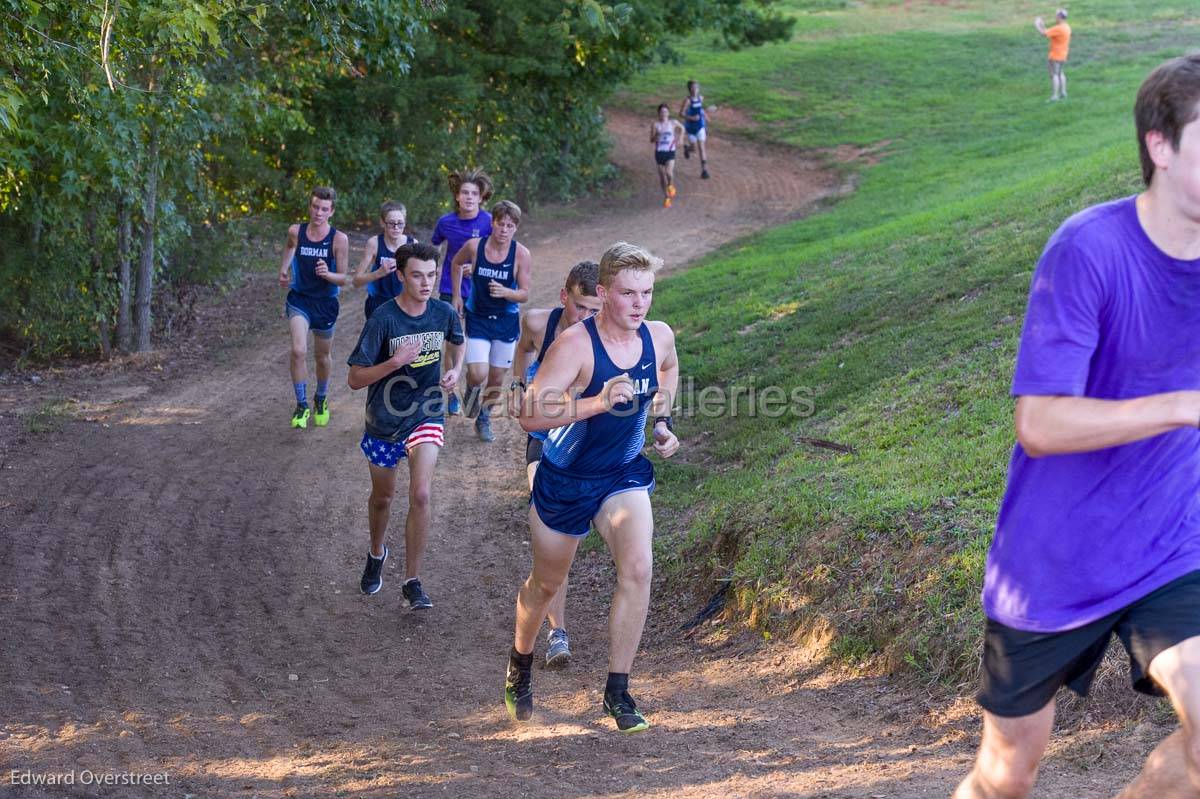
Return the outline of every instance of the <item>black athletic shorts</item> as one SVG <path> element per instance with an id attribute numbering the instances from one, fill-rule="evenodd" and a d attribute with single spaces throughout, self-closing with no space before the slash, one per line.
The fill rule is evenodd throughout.
<path id="1" fill-rule="evenodd" d="M 526 458 L 527 465 L 541 461 L 544 441 L 527 435 Z"/>
<path id="2" fill-rule="evenodd" d="M 1017 717 L 1034 713 L 1051 701 L 1060 687 L 1065 686 L 1085 697 L 1114 632 L 1120 638 L 1130 658 L 1132 686 L 1136 691 L 1152 695 L 1162 695 L 1162 691 L 1149 675 L 1150 662 L 1161 652 L 1191 637 L 1200 636 L 1200 571 L 1195 571 L 1173 581 L 1120 610 L 1081 627 L 1061 632 L 1037 633 L 1017 630 L 990 619 L 986 625 L 980 690 L 976 698 L 983 708 L 998 716 Z"/>
<path id="3" fill-rule="evenodd" d="M 676 151 L 672 150 L 667 151 L 656 151 L 655 156 L 656 164 L 660 165 L 664 165 L 676 159 Z"/>

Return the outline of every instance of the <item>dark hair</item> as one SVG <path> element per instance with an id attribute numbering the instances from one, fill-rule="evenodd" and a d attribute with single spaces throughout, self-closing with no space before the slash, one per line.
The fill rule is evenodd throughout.
<path id="1" fill-rule="evenodd" d="M 1173 150 L 1178 151 L 1183 128 L 1200 115 L 1200 52 L 1167 61 L 1159 66 L 1145 79 L 1138 92 L 1134 112 L 1143 180 L 1149 187 L 1155 170 L 1146 142 L 1146 135 L 1154 130 L 1169 141 Z"/>
<path id="2" fill-rule="evenodd" d="M 422 261 L 432 261 L 436 264 L 440 253 L 438 249 L 431 244 L 419 242 L 413 242 L 399 247 L 395 252 L 395 257 L 398 269 L 403 272 L 409 260 L 414 259 Z"/>
<path id="3" fill-rule="evenodd" d="M 332 203 L 336 201 L 336 192 L 332 187 L 324 186 L 315 186 L 310 193 L 310 198 L 313 197 L 324 200 L 328 200 Z"/>
<path id="4" fill-rule="evenodd" d="M 691 91 L 693 86 L 698 86 L 698 82 L 693 79 L 688 81 L 687 82 L 687 88 L 689 92 Z"/>
<path id="5" fill-rule="evenodd" d="M 385 219 L 390 212 L 397 211 L 407 214 L 406 208 L 404 204 L 398 201 L 392 200 L 388 200 L 381 205 L 380 212 L 380 218 Z"/>
<path id="6" fill-rule="evenodd" d="M 664 103 L 662 103 L 658 106 L 657 110 L 660 111 L 664 109 L 670 110 L 668 104 Z"/>
<path id="7" fill-rule="evenodd" d="M 566 280 L 565 287 L 569 293 L 577 286 L 585 296 L 597 296 L 596 288 L 599 276 L 599 265 L 592 261 L 581 261 L 571 268 Z"/>
<path id="8" fill-rule="evenodd" d="M 457 195 L 463 183 L 471 183 L 479 188 L 481 205 L 491 198 L 493 191 L 493 185 L 491 179 L 484 170 L 477 168 L 464 169 L 449 175 L 448 182 L 454 201 L 455 207 L 457 211 Z"/>
<path id="9" fill-rule="evenodd" d="M 516 203 L 507 200 L 503 200 L 494 204 L 490 212 L 494 223 L 505 217 L 511 218 L 518 226 L 521 222 L 522 214 L 520 207 Z"/>

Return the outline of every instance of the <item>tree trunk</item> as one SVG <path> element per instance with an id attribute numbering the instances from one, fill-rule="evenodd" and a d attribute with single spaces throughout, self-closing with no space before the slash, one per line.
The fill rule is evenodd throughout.
<path id="1" fill-rule="evenodd" d="M 118 230 L 117 249 L 119 295 L 117 325 L 117 345 L 122 351 L 129 352 L 132 344 L 131 305 L 132 290 L 131 281 L 131 248 L 132 230 L 130 204 L 122 193 L 118 198 L 117 207 Z"/>
<path id="2" fill-rule="evenodd" d="M 158 173 L 158 137 L 156 128 L 151 128 L 147 156 L 147 169 L 141 235 L 140 259 L 138 268 L 136 310 L 137 338 L 136 351 L 143 352 L 151 349 L 151 306 L 154 270 L 155 215 L 156 209 Z"/>
<path id="3" fill-rule="evenodd" d="M 89 193 L 88 209 L 85 220 L 91 260 L 93 301 L 96 305 L 99 344 L 102 361 L 111 358 L 111 343 L 109 322 L 105 299 L 105 273 L 96 228 L 96 203 Z"/>

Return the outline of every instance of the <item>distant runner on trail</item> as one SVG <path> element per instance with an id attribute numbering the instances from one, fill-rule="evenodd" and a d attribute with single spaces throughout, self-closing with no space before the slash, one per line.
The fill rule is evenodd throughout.
<path id="1" fill-rule="evenodd" d="M 658 106 L 658 117 L 651 127 L 650 140 L 655 147 L 655 158 L 660 184 L 664 197 L 663 205 L 667 208 L 672 207 L 672 202 L 677 193 L 674 183 L 674 170 L 677 146 L 684 136 L 684 127 L 676 120 L 672 119 L 668 105 L 664 103 Z"/>
<path id="2" fill-rule="evenodd" d="M 654 468 L 642 453 L 647 419 L 654 410 L 654 448 L 663 458 L 673 456 L 679 445 L 668 414 L 679 378 L 673 331 L 663 322 L 645 322 L 661 260 L 633 245 L 621 242 L 606 250 L 600 261 L 598 290 L 603 310 L 560 333 L 544 358 L 522 404 L 521 426 L 528 432 L 548 430 L 542 458 L 534 479 L 529 517 L 534 568 L 517 596 L 514 642 L 506 674 L 505 703 L 514 720 L 527 721 L 534 711 L 531 673 L 534 644 L 548 607 L 565 580 L 578 545 L 594 523 L 612 554 L 618 576 L 609 621 L 610 642 L 609 671 L 602 704 L 621 732 L 638 732 L 650 726 L 628 691 L 629 674 L 644 626 L 650 596 L 653 520 L 649 494 L 654 488 Z"/>
<path id="3" fill-rule="evenodd" d="M 495 441 L 490 419 L 492 407 L 502 401 L 503 381 L 512 363 L 516 342 L 520 334 L 519 304 L 528 300 L 532 268 L 531 253 L 515 237 L 521 218 L 521 210 L 515 203 L 505 200 L 492 206 L 492 233 L 481 239 L 472 239 L 459 250 L 452 263 L 453 304 L 457 312 L 465 312 L 467 380 L 466 414 L 476 417 L 475 428 L 481 440 L 488 443 Z M 470 296 L 464 301 L 461 294 L 462 276 L 469 270 Z"/>
<path id="4" fill-rule="evenodd" d="M 402 289 L 397 270 L 395 251 L 402 245 L 415 242 L 415 238 L 404 233 L 406 222 L 406 208 L 402 203 L 390 200 L 381 205 L 380 218 L 383 232 L 367 241 L 361 262 L 353 277 L 353 285 L 357 287 L 366 285 L 367 289 L 364 311 L 365 318 L 369 318 L 377 307 L 399 295 Z"/>
<path id="5" fill-rule="evenodd" d="M 591 261 L 582 261 L 572 268 L 560 293 L 560 306 L 553 309 L 530 309 L 521 316 L 521 334 L 518 340 L 513 365 L 513 379 L 510 385 L 510 414 L 515 418 L 520 417 L 520 408 L 527 386 L 533 379 L 551 344 L 562 332 L 599 311 L 602 302 L 596 295 L 599 265 Z M 565 606 L 568 577 L 564 576 L 563 582 L 548 606 L 547 617 L 549 628 L 545 658 L 545 668 L 556 669 L 565 667 L 571 659 L 571 654 L 565 619 Z M 546 437 L 546 430 L 528 433 L 526 447 L 527 475 L 531 491 Z"/>
<path id="6" fill-rule="evenodd" d="M 1067 98 L 1067 84 L 1064 68 L 1068 57 L 1071 29 L 1066 20 L 1069 13 L 1061 8 L 1056 11 L 1056 24 L 1047 29 L 1041 16 L 1037 17 L 1034 22 L 1036 29 L 1049 40 L 1048 66 L 1052 82 L 1052 95 L 1048 100 L 1055 101 Z"/>
<path id="7" fill-rule="evenodd" d="M 687 83 L 688 95 L 681 104 L 679 113 L 683 118 L 688 140 L 684 147 L 684 159 L 690 159 L 692 150 L 697 148 L 701 162 L 701 179 L 708 179 L 706 142 L 707 136 L 707 119 L 703 100 L 698 82 L 690 79 Z"/>
<path id="8" fill-rule="evenodd" d="M 454 204 L 455 210 L 440 217 L 436 224 L 431 239 L 432 245 L 439 246 L 444 244 L 439 285 L 439 299 L 448 303 L 452 302 L 451 273 L 451 263 L 461 247 L 469 240 L 489 235 L 491 231 L 491 216 L 480 207 L 491 198 L 493 189 L 490 177 L 482 169 L 464 169 L 449 176 L 448 181 Z M 451 392 L 446 413 L 457 416 L 461 411 L 460 400 L 456 393 Z M 468 276 L 464 276 L 460 289 L 462 298 L 469 298 L 471 293 Z"/>
<path id="9" fill-rule="evenodd" d="M 431 515 L 430 501 L 432 476 L 444 438 L 443 390 L 452 390 L 457 380 L 463 349 L 463 337 L 457 313 L 446 303 L 431 297 L 437 280 L 437 250 L 432 245 L 416 243 L 402 246 L 395 252 L 403 287 L 400 296 L 378 307 L 367 320 L 354 352 L 349 356 L 348 386 L 355 390 L 368 387 L 365 431 L 359 446 L 368 461 L 372 487 L 368 507 L 370 547 L 360 585 L 361 592 L 372 595 L 382 588 L 382 570 L 390 552 L 385 543 L 399 461 L 409 461 L 409 503 L 405 528 L 406 550 L 403 596 L 411 610 L 424 610 L 433 606 L 419 579 Z M 449 369 L 441 374 L 442 347 L 447 344 Z"/>
<path id="10" fill-rule="evenodd" d="M 1200 323 L 1200 54 L 1161 64 L 1140 86 L 1134 111 L 1145 192 L 1092 207 L 1068 219 L 1050 239 L 1034 272 L 1012 387 L 1017 440 L 987 562 L 982 599 L 987 618 L 979 700 L 985 711 L 982 740 L 973 772 L 959 785 L 955 798 L 1025 797 L 1033 789 L 1039 762 L 1053 728 L 1056 692 L 1064 685 L 1085 695 L 1115 631 L 1129 655 L 1134 690 L 1169 696 L 1182 725 L 1150 754 L 1139 777 L 1120 794 L 1120 799 L 1200 798 L 1200 431 L 1200 347 L 1194 334 Z"/>
<path id="11" fill-rule="evenodd" d="M 332 340 L 339 311 L 338 290 L 351 279 L 344 270 L 348 267 L 348 236 L 329 225 L 336 196 L 333 188 L 318 186 L 310 193 L 307 222 L 288 227 L 279 275 L 279 284 L 289 289 L 285 303 L 285 312 L 288 319 L 290 346 L 289 366 L 297 405 L 291 419 L 291 428 L 306 428 L 310 417 L 314 413 L 317 426 L 326 426 L 329 420 L 328 384 L 332 366 Z M 313 412 L 307 402 L 307 342 L 310 329 L 313 335 L 317 385 Z"/>

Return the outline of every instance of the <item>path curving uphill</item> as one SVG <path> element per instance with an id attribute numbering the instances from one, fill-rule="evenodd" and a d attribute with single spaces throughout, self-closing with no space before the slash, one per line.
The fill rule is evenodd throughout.
<path id="1" fill-rule="evenodd" d="M 270 274 L 254 277 L 262 330 L 239 344 L 218 364 L 164 389 L 96 393 L 87 403 L 90 417 L 64 420 L 59 430 L 22 438 L 5 453 L 0 476 L 0 618 L 6 641 L 0 649 L 0 795 L 107 797 L 497 797 L 945 796 L 970 759 L 963 729 L 922 722 L 923 706 L 879 681 L 836 680 L 786 646 L 756 647 L 748 637 L 723 631 L 688 640 L 678 632 L 679 609 L 657 596 L 633 680 L 654 726 L 647 735 L 619 737 L 599 708 L 606 656 L 605 625 L 612 575 L 603 552 L 583 554 L 574 571 L 568 611 L 576 660 L 564 673 L 535 672 L 536 722 L 520 728 L 510 723 L 500 700 L 517 586 L 528 570 L 523 435 L 511 420 L 497 420 L 495 445 L 478 443 L 467 420 L 451 419 L 436 478 L 434 515 L 424 580 L 436 608 L 418 617 L 400 610 L 400 558 L 388 562 L 383 593 L 364 598 L 357 587 L 367 541 L 364 512 L 369 483 L 359 450 L 363 397 L 346 389 L 344 360 L 361 324 L 361 293 L 347 295 L 336 341 L 332 424 L 325 429 L 290 430 L 285 339 Z M 680 197 L 674 209 L 661 209 L 645 119 L 614 112 L 609 121 L 625 188 L 618 195 L 531 215 L 522 232 L 535 257 L 534 305 L 552 305 L 569 266 L 622 238 L 645 245 L 675 268 L 733 238 L 801 215 L 841 188 L 839 179 L 798 154 L 713 133 L 710 182 L 698 180 L 698 162 L 679 160 Z M 1050 767 L 1048 776 L 1081 797 L 1107 795 L 1114 774 Z M 158 784 L 96 786 L 95 776 L 160 775 Z M 393 553 L 402 553 L 402 501 L 390 531 Z M 11 785 L 69 775 L 74 785 Z"/>

